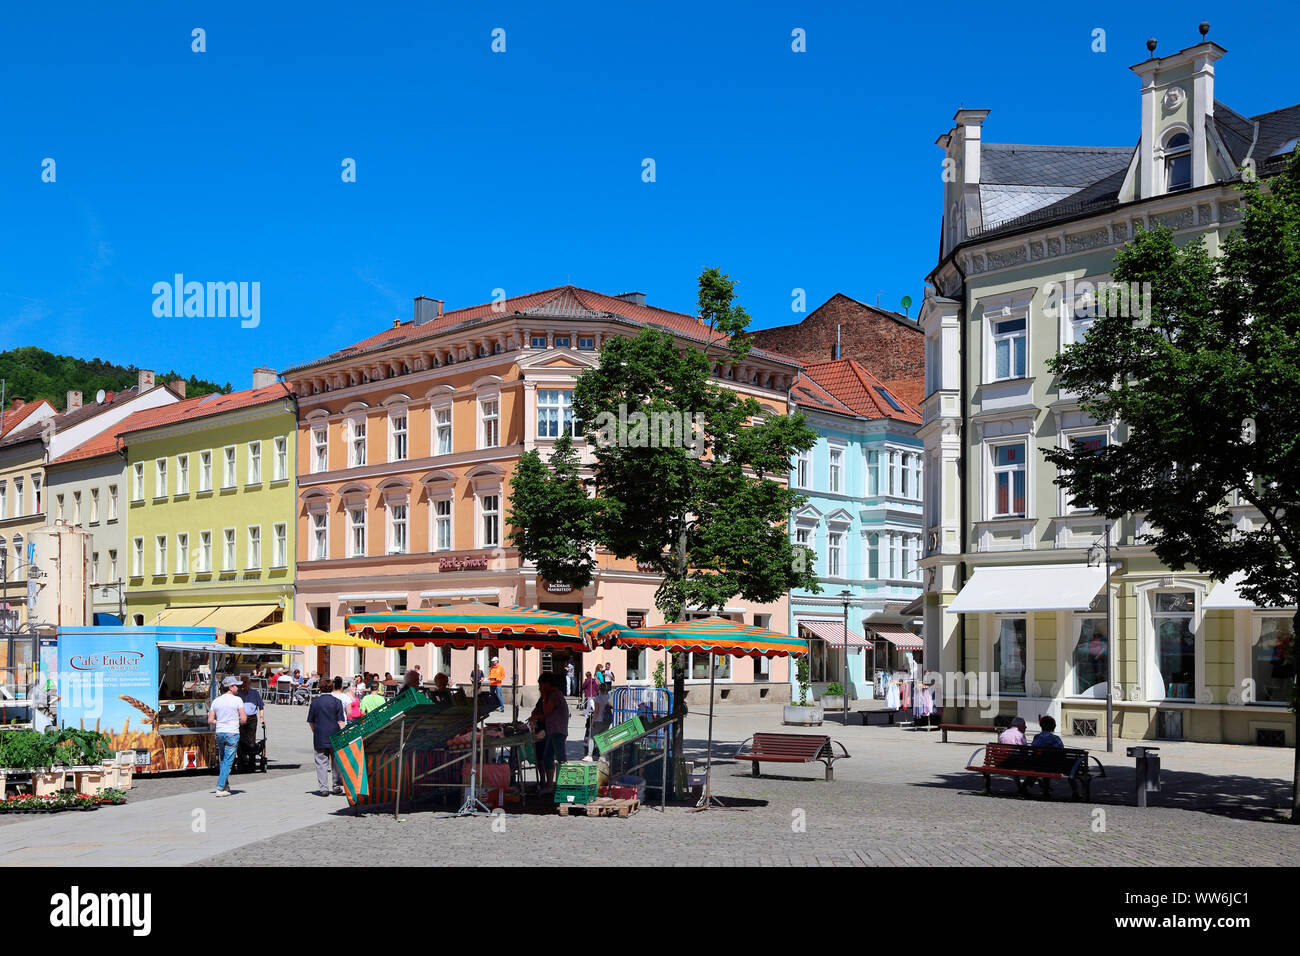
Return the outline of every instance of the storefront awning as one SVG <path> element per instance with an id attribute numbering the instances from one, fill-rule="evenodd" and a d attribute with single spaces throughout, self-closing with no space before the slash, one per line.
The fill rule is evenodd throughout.
<path id="1" fill-rule="evenodd" d="M 946 611 L 953 613 L 1017 613 L 1031 611 L 1086 610 L 1105 584 L 1106 570 L 1105 566 L 1091 567 L 1084 564 L 1005 567 L 978 567 Z"/>
<path id="2" fill-rule="evenodd" d="M 901 625 L 885 623 L 867 623 L 866 627 L 870 632 L 896 646 L 901 650 L 912 651 L 921 651 L 924 647 L 923 640 L 918 636 Z"/>
<path id="3" fill-rule="evenodd" d="M 228 632 L 241 633 L 259 624 L 279 608 L 277 604 L 266 604 L 262 605 L 240 605 L 219 607 L 212 610 L 212 613 L 198 621 L 196 626 L 216 628 L 219 632 Z"/>
<path id="4" fill-rule="evenodd" d="M 843 623 L 824 620 L 798 620 L 797 624 L 812 636 L 822 640 L 836 647 L 843 647 L 845 642 L 845 628 Z M 855 632 L 849 629 L 847 643 L 849 648 L 860 648 L 871 649 L 871 643 Z"/>
<path id="5" fill-rule="evenodd" d="M 215 606 L 195 606 L 193 607 L 170 607 L 163 610 L 158 616 L 156 621 L 157 625 L 176 626 L 195 626 L 204 618 L 209 616 L 219 609 Z"/>
<path id="6" fill-rule="evenodd" d="M 1244 572 L 1236 572 L 1227 579 L 1214 585 L 1203 602 L 1202 607 L 1206 610 L 1253 610 L 1258 608 L 1240 593 L 1239 588 L 1245 577 Z"/>

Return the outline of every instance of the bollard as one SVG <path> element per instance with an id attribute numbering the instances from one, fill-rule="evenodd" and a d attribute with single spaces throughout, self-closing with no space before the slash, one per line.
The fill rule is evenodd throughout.
<path id="1" fill-rule="evenodd" d="M 1148 793 L 1160 791 L 1160 760 L 1157 747 L 1136 746 L 1127 748 L 1127 755 L 1136 758 L 1135 786 L 1137 807 L 1144 808 L 1148 806 Z"/>

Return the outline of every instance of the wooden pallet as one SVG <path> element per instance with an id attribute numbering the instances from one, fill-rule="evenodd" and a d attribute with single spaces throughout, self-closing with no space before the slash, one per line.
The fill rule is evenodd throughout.
<path id="1" fill-rule="evenodd" d="M 604 797 L 587 804 L 571 803 L 562 803 L 557 805 L 560 816 L 569 816 L 571 811 L 579 810 L 588 816 L 617 816 L 625 819 L 640 808 L 639 799 L 619 799 Z"/>

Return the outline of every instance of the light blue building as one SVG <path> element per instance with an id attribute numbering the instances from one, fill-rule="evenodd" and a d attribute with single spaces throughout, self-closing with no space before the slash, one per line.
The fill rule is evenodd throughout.
<path id="1" fill-rule="evenodd" d="M 919 563 L 922 553 L 923 442 L 915 434 L 922 421 L 919 412 L 852 358 L 806 366 L 791 392 L 794 401 L 820 436 L 816 446 L 795 460 L 790 481 L 808 500 L 791 518 L 792 539 L 813 549 L 821 594 L 796 589 L 790 593 L 790 632 L 809 639 L 813 698 L 820 698 L 828 684 L 843 681 L 845 626 L 844 603 L 847 599 L 849 693 L 852 698 L 871 696 L 872 669 L 906 669 L 922 644 L 901 612 L 921 595 L 923 584 Z"/>

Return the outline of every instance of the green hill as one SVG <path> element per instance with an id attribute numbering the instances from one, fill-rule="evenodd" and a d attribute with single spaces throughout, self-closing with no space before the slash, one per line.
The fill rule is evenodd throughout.
<path id="1" fill-rule="evenodd" d="M 123 366 L 106 362 L 98 358 L 87 360 L 65 355 L 55 355 L 41 348 L 28 346 L 0 352 L 0 378 L 5 380 L 4 398 L 7 405 L 16 397 L 28 401 L 48 399 L 56 409 L 63 410 L 68 390 L 81 390 L 86 402 L 91 402 L 99 389 L 118 392 L 138 384 L 138 369 L 135 365 Z M 155 383 L 162 384 L 178 379 L 186 379 L 186 397 L 195 397 L 216 392 L 227 393 L 232 391 L 231 383 L 222 385 L 172 370 L 155 374 Z"/>

